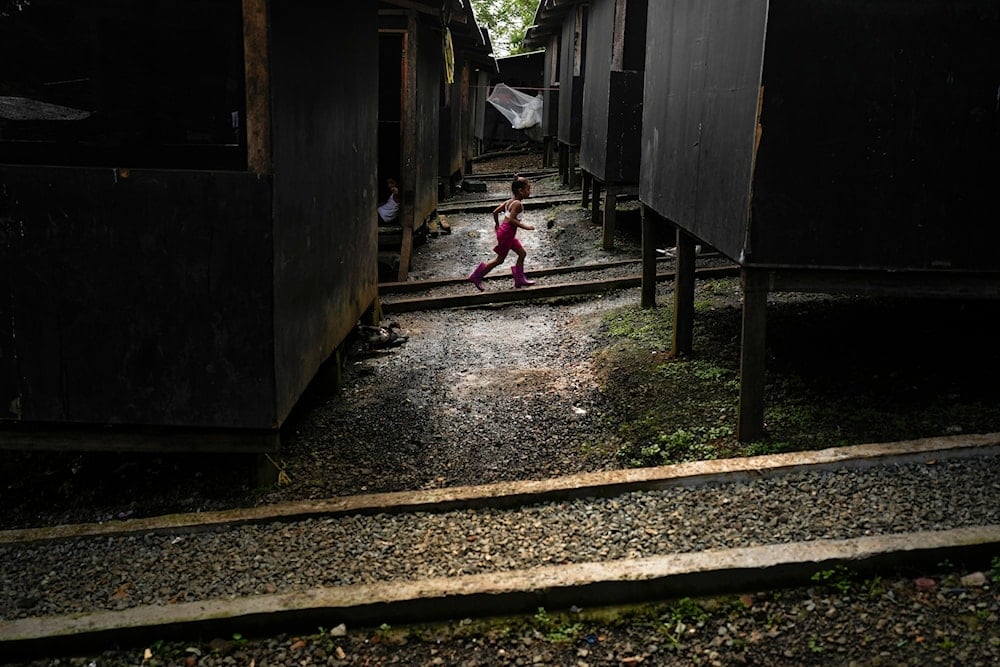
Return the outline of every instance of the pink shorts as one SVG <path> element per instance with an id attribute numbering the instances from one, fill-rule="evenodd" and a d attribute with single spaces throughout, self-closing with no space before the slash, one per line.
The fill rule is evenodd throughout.
<path id="1" fill-rule="evenodd" d="M 497 239 L 498 243 L 493 250 L 501 260 L 505 259 L 509 252 L 514 248 L 523 252 L 523 247 L 520 242 L 516 237 L 517 227 L 505 220 L 496 230 Z"/>

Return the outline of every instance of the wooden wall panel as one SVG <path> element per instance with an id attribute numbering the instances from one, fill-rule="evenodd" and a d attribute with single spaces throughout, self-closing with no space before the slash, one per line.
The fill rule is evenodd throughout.
<path id="1" fill-rule="evenodd" d="M 312 3 L 306 0 L 284 0 L 271 6 L 271 88 L 273 97 L 274 225 L 274 257 L 276 365 L 277 373 L 276 412 L 283 420 L 319 367 L 347 335 L 377 296 L 377 234 L 376 201 L 378 78 L 378 34 L 376 6 L 366 3 L 340 5 Z"/>
<path id="2" fill-rule="evenodd" d="M 270 428 L 275 423 L 271 269 L 270 179 L 244 173 L 29 167 L 0 167 L 0 220 L 18 220 L 17 234 L 9 237 L 3 263 L 14 279 L 2 297 L 10 304 L 5 319 L 14 327 L 21 419 L 26 422 L 42 422 L 250 428 Z M 9 404 L 9 387 L 2 398 Z"/>
<path id="3" fill-rule="evenodd" d="M 754 185 L 751 262 L 765 264 L 964 271 L 997 270 L 996 249 L 1000 244 L 1000 228 L 991 221 L 996 218 L 995 186 L 1000 180 L 1000 111 L 996 102 L 1000 70 L 996 37 L 1000 32 L 1000 5 L 992 0 L 844 3 L 825 0 L 796 1 L 771 2 L 763 80 L 762 132 Z"/>

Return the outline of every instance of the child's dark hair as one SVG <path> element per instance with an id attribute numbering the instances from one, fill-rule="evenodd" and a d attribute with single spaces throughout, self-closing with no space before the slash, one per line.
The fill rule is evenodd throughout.
<path id="1" fill-rule="evenodd" d="M 529 183 L 528 179 L 523 177 L 518 174 L 514 174 L 513 180 L 511 184 L 511 189 L 512 193 L 516 195 L 518 192 L 523 190 L 525 186 Z"/>

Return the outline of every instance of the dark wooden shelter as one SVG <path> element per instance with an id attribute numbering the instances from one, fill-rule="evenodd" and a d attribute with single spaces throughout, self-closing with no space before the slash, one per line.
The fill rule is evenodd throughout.
<path id="1" fill-rule="evenodd" d="M 648 225 L 657 216 L 679 227 L 674 352 L 691 349 L 694 241 L 706 242 L 740 265 L 744 298 L 739 437 L 749 441 L 762 435 L 766 298 L 770 291 L 911 295 L 941 297 L 1000 297 L 1000 239 L 994 191 L 1000 177 L 1000 111 L 998 107 L 1000 5 L 994 0 L 844 3 L 833 0 L 708 0 L 698 3 L 649 0 L 647 43 L 640 198 L 647 210 Z"/>
<path id="2" fill-rule="evenodd" d="M 310 382 L 377 298 L 375 187 L 377 83 L 377 18 L 375 4 L 252 0 L 33 0 L 5 5 L 0 17 L 0 423 L 0 447 L 35 448 L 53 447 L 214 451 L 272 451 L 279 447 L 279 429 Z"/>
<path id="3" fill-rule="evenodd" d="M 553 109 L 557 114 L 555 133 L 558 155 L 558 165 L 563 183 L 574 187 L 577 183 L 577 170 L 582 132 L 584 83 L 586 74 L 587 12 L 587 3 L 580 0 L 541 0 L 535 13 L 534 24 L 527 30 L 523 43 L 526 48 L 544 49 L 558 59 L 557 63 L 546 63 L 546 88 L 558 88 L 558 96 L 547 90 L 543 97 L 543 112 L 546 116 L 543 132 L 551 132 L 551 119 L 545 109 Z"/>
<path id="4" fill-rule="evenodd" d="M 580 159 L 583 205 L 587 207 L 591 189 L 593 193 L 592 210 L 595 223 L 601 222 L 603 229 L 602 245 L 607 250 L 613 246 L 616 208 L 619 196 L 636 196 L 639 182 L 647 4 L 647 0 L 590 0 L 588 7 L 586 59 L 588 70 L 583 95 L 583 109 Z M 603 208 L 603 220 L 599 219 Z"/>
<path id="5" fill-rule="evenodd" d="M 472 87 L 477 67 L 489 68 L 491 62 L 484 37 L 468 0 L 382 0 L 378 3 L 379 57 L 378 167 L 381 199 L 386 196 L 384 185 L 386 178 L 395 177 L 401 184 L 402 207 L 398 228 L 383 231 L 392 241 L 381 243 L 380 264 L 391 267 L 394 278 L 401 281 L 407 278 L 415 233 L 437 210 L 440 177 L 461 174 L 470 153 L 476 148 Z M 454 83 L 446 83 L 449 70 Z"/>

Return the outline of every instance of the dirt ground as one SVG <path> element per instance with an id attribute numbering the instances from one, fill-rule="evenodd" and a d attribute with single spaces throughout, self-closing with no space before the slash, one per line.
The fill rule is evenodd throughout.
<path id="1" fill-rule="evenodd" d="M 698 281 L 696 297 L 695 353 L 688 359 L 669 359 L 672 315 L 670 283 L 659 284 L 656 309 L 639 309 L 637 291 L 450 311 L 431 311 L 393 316 L 408 342 L 393 350 L 366 350 L 354 344 L 339 393 L 311 386 L 282 430 L 283 452 L 273 461 L 291 483 L 261 488 L 252 483 L 258 462 L 254 457 L 8 452 L 0 472 L 0 527 L 10 528 L 227 508 L 288 500 L 544 477 L 575 472 L 935 436 L 1000 431 L 1000 347 L 995 345 L 996 303 L 952 300 L 885 299 L 771 294 L 769 306 L 765 439 L 741 444 L 734 436 L 738 397 L 740 294 L 736 279 Z M 538 230 L 519 234 L 528 251 L 528 269 L 639 257 L 639 214 L 624 206 L 613 251 L 600 249 L 600 230 L 579 205 L 535 206 L 527 200 L 527 218 Z M 448 214 L 453 231 L 416 247 L 411 278 L 460 277 L 490 257 L 492 221 L 488 213 Z M 472 177 L 541 168 L 540 157 L 515 155 L 477 164 Z M 536 179 L 535 196 L 569 192 L 554 175 Z M 507 264 L 486 285 L 491 289 L 510 286 Z M 532 417 L 510 425 L 510 410 Z M 505 179 L 490 183 L 502 198 Z"/>

